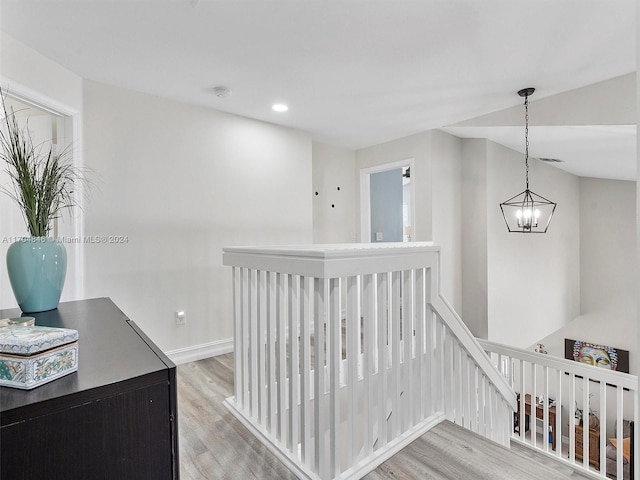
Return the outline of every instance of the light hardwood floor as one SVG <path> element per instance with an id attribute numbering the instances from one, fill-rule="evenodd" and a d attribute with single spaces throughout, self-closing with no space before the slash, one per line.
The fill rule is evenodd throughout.
<path id="1" fill-rule="evenodd" d="M 296 478 L 221 404 L 223 400 L 233 394 L 233 353 L 178 366 L 178 392 L 181 480 L 212 480 L 216 479 L 241 480 L 283 480 Z M 588 478 L 555 461 L 524 447 L 515 446 L 510 450 L 492 443 L 450 422 L 443 422 L 366 476 L 366 480 L 414 479 L 425 480 L 575 480 Z"/>

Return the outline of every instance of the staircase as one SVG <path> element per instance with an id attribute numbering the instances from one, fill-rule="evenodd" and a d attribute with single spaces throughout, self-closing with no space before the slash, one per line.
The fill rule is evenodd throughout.
<path id="1" fill-rule="evenodd" d="M 227 248 L 224 252 L 224 264 L 233 267 L 234 309 L 235 392 L 224 405 L 300 479 L 359 479 L 446 419 L 507 448 L 511 434 L 511 417 L 517 406 L 514 392 L 452 308 L 439 293 L 439 248 L 429 243 L 365 244 Z"/>

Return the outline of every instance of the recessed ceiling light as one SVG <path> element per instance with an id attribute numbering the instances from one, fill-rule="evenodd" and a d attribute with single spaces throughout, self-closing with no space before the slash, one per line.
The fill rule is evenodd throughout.
<path id="1" fill-rule="evenodd" d="M 272 109 L 276 112 L 284 112 L 288 111 L 288 106 L 284 104 L 274 104 L 272 107 Z"/>

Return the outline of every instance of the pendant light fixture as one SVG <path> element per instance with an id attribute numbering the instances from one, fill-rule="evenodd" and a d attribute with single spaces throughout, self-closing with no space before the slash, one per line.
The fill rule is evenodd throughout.
<path id="1" fill-rule="evenodd" d="M 535 88 L 527 88 L 519 91 L 518 95 L 525 98 L 525 181 L 526 187 L 524 191 L 500 204 L 501 211 L 509 232 L 520 233 L 546 233 L 557 204 L 541 196 L 536 194 L 529 189 L 529 150 L 528 127 L 529 120 L 528 111 L 528 97 L 534 93 Z"/>

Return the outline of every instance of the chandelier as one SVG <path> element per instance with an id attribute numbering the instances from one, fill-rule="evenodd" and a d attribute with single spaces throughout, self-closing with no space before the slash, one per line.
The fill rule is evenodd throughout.
<path id="1" fill-rule="evenodd" d="M 527 88 L 519 91 L 518 95 L 525 98 L 524 104 L 525 108 L 525 181 L 526 187 L 524 191 L 500 204 L 501 211 L 509 232 L 518 233 L 546 233 L 557 204 L 535 193 L 529 189 L 529 143 L 528 132 L 529 128 L 528 101 L 528 97 L 534 93 L 535 88 Z"/>

